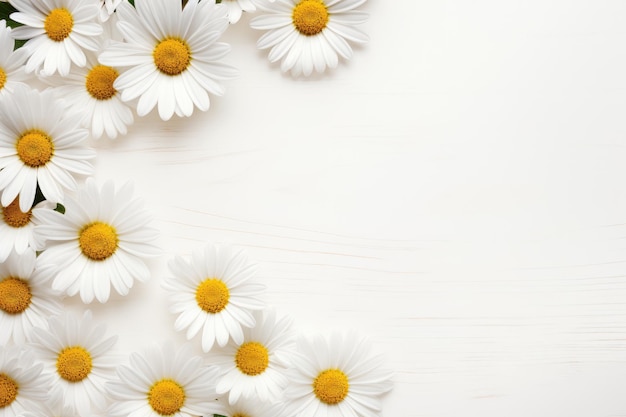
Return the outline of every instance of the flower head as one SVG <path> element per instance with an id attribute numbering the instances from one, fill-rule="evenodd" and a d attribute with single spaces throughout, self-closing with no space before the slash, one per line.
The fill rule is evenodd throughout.
<path id="1" fill-rule="evenodd" d="M 40 410 L 40 405 L 49 398 L 49 376 L 42 372 L 43 364 L 36 363 L 31 350 L 20 346 L 11 348 L 0 347 L 0 417 L 10 417 L 19 416 L 25 413 Z"/>
<path id="2" fill-rule="evenodd" d="M 13 92 L 15 86 L 25 84 L 29 77 L 24 70 L 24 64 L 28 56 L 28 52 L 22 48 L 14 51 L 14 46 L 15 42 L 12 36 L 12 29 L 6 25 L 6 20 L 0 20 L 0 100 L 7 100 L 8 95 Z"/>

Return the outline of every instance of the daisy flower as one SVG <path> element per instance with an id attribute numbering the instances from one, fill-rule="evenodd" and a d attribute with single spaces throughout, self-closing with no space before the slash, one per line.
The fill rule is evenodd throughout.
<path id="1" fill-rule="evenodd" d="M 217 403 L 214 388 L 216 372 L 213 367 L 204 366 L 200 357 L 192 355 L 189 344 L 176 351 L 172 343 L 166 343 L 162 348 L 154 347 L 142 354 L 136 353 L 131 354 L 128 365 L 120 365 L 117 370 L 119 380 L 107 383 L 108 392 L 114 401 L 108 412 L 109 416 L 125 417 L 129 416 L 158 417 L 162 416 L 183 417 L 218 414 L 223 415 L 223 407 Z"/>
<path id="2" fill-rule="evenodd" d="M 90 303 L 95 298 L 102 303 L 108 301 L 111 285 L 119 295 L 127 295 L 135 279 L 143 283 L 149 278 L 150 272 L 144 262 L 144 258 L 158 255 L 159 251 L 153 243 L 157 236 L 157 230 L 149 226 L 150 218 L 143 209 L 143 205 L 141 201 L 133 197 L 133 187 L 129 182 L 117 190 L 112 181 L 107 181 L 100 190 L 93 179 L 89 179 L 83 188 L 79 189 L 77 199 L 68 199 L 65 205 L 66 211 L 64 215 L 55 211 L 34 209 L 32 213 L 39 223 L 35 231 L 47 244 L 47 249 L 38 257 L 38 265 L 45 266 L 52 283 L 53 288 L 72 296 L 79 293 L 83 303 Z"/>
<path id="3" fill-rule="evenodd" d="M 28 52 L 23 48 L 14 50 L 15 42 L 11 34 L 12 29 L 6 25 L 6 20 L 0 20 L 0 100 L 6 99 L 7 95 L 13 91 L 15 85 L 21 84 L 29 78 L 24 71 L 24 64 L 28 56 Z"/>
<path id="4" fill-rule="evenodd" d="M 236 70 L 218 61 L 227 54 L 230 48 L 227 44 L 216 42 L 228 26 L 225 8 L 210 1 L 189 0 L 181 10 L 180 2 L 168 0 L 135 0 L 135 8 L 125 1 L 120 4 L 116 12 L 120 20 L 118 26 L 127 43 L 116 42 L 100 55 L 100 63 L 114 67 L 129 67 L 115 80 L 114 87 L 121 92 L 121 100 L 128 101 L 138 98 L 137 109 L 138 116 L 146 116 L 158 103 L 158 111 L 162 120 L 169 120 L 175 112 L 178 116 L 191 116 L 195 106 L 203 111 L 208 110 L 210 102 L 208 93 L 222 96 L 224 89 L 219 80 L 233 78 Z"/>
<path id="5" fill-rule="evenodd" d="M 46 77 L 44 81 L 56 87 L 59 96 L 66 98 L 72 108 L 80 111 L 83 116 L 82 123 L 84 127 L 90 127 L 92 136 L 98 140 L 104 133 L 113 140 L 119 134 L 127 134 L 127 126 L 133 123 L 133 114 L 131 108 L 121 100 L 120 95 L 113 85 L 119 74 L 117 69 L 109 66 L 100 64 L 97 59 L 97 55 L 92 53 L 86 53 L 86 67 L 74 67 L 67 77 Z"/>
<path id="6" fill-rule="evenodd" d="M 176 332 L 187 328 L 187 338 L 191 340 L 202 328 L 202 348 L 206 353 L 211 349 L 215 341 L 221 346 L 225 346 L 231 336 L 237 345 L 243 343 L 244 339 L 242 327 L 253 327 L 256 323 L 251 311 L 263 309 L 264 304 L 259 298 L 265 286 L 253 281 L 254 267 L 250 265 L 242 252 L 233 252 L 230 248 L 208 245 L 193 252 L 190 263 L 179 257 L 174 258 L 169 265 L 174 277 L 166 278 L 162 287 L 171 293 L 171 312 L 178 315 L 175 325 Z"/>
<path id="7" fill-rule="evenodd" d="M 271 403 L 263 402 L 257 399 L 247 398 L 242 398 L 235 403 L 236 404 L 225 405 L 225 417 L 275 417 L 278 415 L 283 415 L 282 413 L 284 406 L 277 403 Z"/>
<path id="8" fill-rule="evenodd" d="M 244 334 L 243 343 L 239 344 L 229 343 L 223 351 L 215 354 L 214 361 L 220 368 L 221 375 L 216 389 L 218 394 L 223 394 L 229 392 L 229 403 L 233 404 L 239 400 L 240 396 L 244 398 L 258 398 L 263 401 L 277 400 L 288 382 L 284 374 L 289 364 L 289 356 L 293 350 L 292 346 L 293 342 L 290 330 L 290 320 L 283 318 L 278 320 L 273 310 L 262 313 L 257 311 L 255 315 L 256 323 L 255 327 L 243 330 Z"/>
<path id="9" fill-rule="evenodd" d="M 0 241 L 0 262 L 4 262 L 13 249 L 19 255 L 23 254 L 27 249 L 36 250 L 42 249 L 43 245 L 38 240 L 34 232 L 35 223 L 32 214 L 32 209 L 26 212 L 22 212 L 19 206 L 19 197 L 6 207 L 0 207 L 0 236 L 2 236 L 2 241 Z M 44 209 L 52 209 L 46 200 L 35 206 Z"/>
<path id="10" fill-rule="evenodd" d="M 23 344 L 33 328 L 47 328 L 47 318 L 61 312 L 60 295 L 52 291 L 43 277 L 35 268 L 36 260 L 35 252 L 29 249 L 21 255 L 12 252 L 8 258 L 0 264 L 0 329 L 0 345 L 6 345 L 11 338 L 16 344 Z"/>
<path id="11" fill-rule="evenodd" d="M 238 22 L 242 16 L 242 12 L 252 12 L 256 10 L 256 8 L 252 0 L 222 0 L 220 4 L 227 8 L 227 12 L 229 23 L 233 24 Z"/>
<path id="12" fill-rule="evenodd" d="M 75 189 L 76 181 L 72 175 L 90 175 L 94 169 L 87 160 L 95 157 L 93 150 L 87 148 L 84 143 L 88 136 L 88 131 L 80 127 L 80 115 L 67 112 L 63 103 L 50 91 L 39 92 L 21 86 L 16 88 L 10 100 L 0 100 L 0 190 L 2 194 L 0 201 L 4 208 L 13 202 L 19 194 L 19 209 L 25 213 L 31 209 L 38 185 L 46 200 L 52 203 L 62 202 L 64 194 L 63 189 Z"/>
<path id="13" fill-rule="evenodd" d="M 11 14 L 11 19 L 24 25 L 13 29 L 13 37 L 22 40 L 28 40 L 24 46 L 28 50 L 30 55 L 25 67 L 27 74 L 43 67 L 43 72 L 47 75 L 51 75 L 57 71 L 63 76 L 68 74 L 72 62 L 79 67 L 86 65 L 86 60 L 83 50 L 95 51 L 97 47 L 96 37 L 102 34 L 102 28 L 96 20 L 100 12 L 98 0 L 10 0 L 10 3 L 19 11 Z"/>
<path id="14" fill-rule="evenodd" d="M 29 411 L 39 410 L 40 404 L 49 399 L 49 378 L 46 374 L 42 373 L 43 365 L 35 362 L 32 352 L 21 346 L 12 348 L 0 347 L 0 417 L 15 417 Z"/>
<path id="15" fill-rule="evenodd" d="M 365 340 L 352 333 L 344 334 L 334 332 L 327 338 L 319 336 L 310 341 L 302 338 L 298 339 L 298 349 L 289 375 L 290 383 L 285 395 L 291 399 L 289 414 L 295 417 L 321 415 L 331 417 L 378 417 L 381 409 L 379 396 L 391 389 L 391 374 L 381 368 L 381 358 L 370 354 L 369 346 Z"/>
<path id="16" fill-rule="evenodd" d="M 257 42 L 258 48 L 263 49 L 271 48 L 269 55 L 270 62 L 275 62 L 282 59 L 281 68 L 283 72 L 291 71 L 294 76 L 301 74 L 308 76 L 315 70 L 321 73 L 326 67 L 335 68 L 338 63 L 338 55 L 349 60 L 353 52 L 348 42 L 363 43 L 368 42 L 368 36 L 354 26 L 367 20 L 367 13 L 354 10 L 367 0 L 278 0 L 274 2 L 260 0 L 257 4 L 258 8 L 267 14 L 253 18 L 250 23 L 252 28 L 267 31 Z"/>
<path id="17" fill-rule="evenodd" d="M 49 329 L 34 329 L 31 338 L 33 348 L 36 355 L 43 362 L 44 368 L 53 376 L 49 386 L 53 386 L 51 394 L 57 399 L 62 398 L 63 406 L 70 408 L 80 415 L 90 415 L 93 405 L 101 411 L 106 405 L 106 399 L 104 391 L 104 384 L 114 373 L 117 362 L 110 352 L 117 340 L 117 336 L 106 337 L 106 325 L 98 324 L 92 319 L 92 313 L 88 310 L 80 317 L 70 314 L 52 317 L 49 321 Z"/>

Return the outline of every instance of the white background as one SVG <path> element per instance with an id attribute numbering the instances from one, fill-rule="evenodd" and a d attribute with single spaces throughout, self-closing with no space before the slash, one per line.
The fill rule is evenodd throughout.
<path id="1" fill-rule="evenodd" d="M 162 123 L 155 114 L 138 120 L 125 138 L 97 141 L 96 179 L 135 180 L 136 191 L 153 214 L 165 256 L 151 264 L 153 279 L 105 305 L 92 305 L 96 319 L 109 321 L 109 332 L 121 334 L 118 349 L 125 353 L 141 349 L 151 341 L 185 337 L 173 332 L 174 317 L 167 312 L 167 299 L 159 284 L 169 273 L 165 262 L 175 254 L 186 255 L 206 241 L 230 243 L 245 250 L 259 266 L 259 277 L 267 286 L 267 301 L 281 313 L 292 316 L 297 329 L 305 333 L 352 327 L 369 337 L 376 352 L 383 353 L 394 372 L 394 390 L 384 398 L 383 416 L 432 417 L 626 417 L 626 28 L 626 2 L 619 0 L 403 0 L 391 2 L 371 1 L 362 8 L 371 14 L 364 28 L 372 42 L 355 50 L 354 58 L 327 74 L 299 80 L 281 73 L 254 44 L 261 33 L 248 28 L 249 15 L 223 36 L 233 49 L 226 61 L 240 69 L 240 77 L 227 83 L 227 95 L 213 100 L 210 111 Z"/>

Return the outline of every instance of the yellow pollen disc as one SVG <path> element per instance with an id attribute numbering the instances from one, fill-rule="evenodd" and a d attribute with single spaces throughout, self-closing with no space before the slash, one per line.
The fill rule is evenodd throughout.
<path id="1" fill-rule="evenodd" d="M 327 8 L 322 0 L 303 0 L 297 4 L 293 10 L 292 16 L 292 20 L 295 27 L 301 34 L 308 36 L 316 35 L 321 32 L 326 26 L 329 20 L 329 14 Z"/>
<path id="2" fill-rule="evenodd" d="M 16 382 L 11 378 L 7 375 L 2 373 L 0 376 L 0 408 L 3 408 L 9 405 L 17 398 L 18 392 L 18 386 Z"/>
<path id="3" fill-rule="evenodd" d="M 32 295 L 29 284 L 19 278 L 9 277 L 0 282 L 0 309 L 8 314 L 19 314 L 27 310 L 31 303 Z"/>
<path id="4" fill-rule="evenodd" d="M 0 69 L 0 90 L 2 90 L 7 80 L 7 76 L 5 71 L 1 68 Z"/>
<path id="5" fill-rule="evenodd" d="M 223 310 L 227 305 L 229 301 L 230 295 L 228 288 L 224 282 L 218 279 L 209 278 L 199 284 L 196 290 L 196 300 L 199 307 L 206 312 L 215 314 Z"/>
<path id="6" fill-rule="evenodd" d="M 98 100 L 108 100 L 116 94 L 116 90 L 114 89 L 113 84 L 119 74 L 118 71 L 111 67 L 103 65 L 95 65 L 89 72 L 85 80 L 85 87 L 89 94 L 94 98 Z"/>
<path id="7" fill-rule="evenodd" d="M 157 413 L 164 416 L 172 415 L 180 410 L 184 405 L 186 396 L 183 388 L 176 382 L 170 379 L 163 379 L 153 384 L 148 393 L 148 401 L 153 410 Z"/>
<path id="8" fill-rule="evenodd" d="M 72 15 L 66 8 L 58 8 L 52 10 L 45 20 L 44 25 L 45 32 L 51 40 L 58 42 L 62 41 L 68 37 L 71 33 L 73 28 L 73 23 L 74 23 Z"/>
<path id="9" fill-rule="evenodd" d="M 191 60 L 191 52 L 189 47 L 185 41 L 177 38 L 166 38 L 159 43 L 155 48 L 153 52 L 153 59 L 156 67 L 163 73 L 172 76 L 178 75 L 185 71 L 189 65 Z"/>
<path id="10" fill-rule="evenodd" d="M 332 405 L 337 404 L 344 400 L 348 394 L 349 388 L 349 384 L 347 376 L 341 371 L 337 369 L 329 369 L 320 373 L 315 379 L 313 383 L 313 389 L 317 398 L 324 403 Z"/>
<path id="11" fill-rule="evenodd" d="M 116 230 L 111 226 L 105 223 L 99 222 L 95 222 L 81 229 L 79 236 L 79 245 L 83 254 L 90 259 L 96 261 L 101 261 L 106 259 L 113 255 L 118 247 L 119 239 Z"/>
<path id="12" fill-rule="evenodd" d="M 17 154 L 21 161 L 26 165 L 34 168 L 42 166 L 50 161 L 54 152 L 54 146 L 50 137 L 43 132 L 37 129 L 27 130 L 17 141 L 16 146 Z"/>
<path id="13" fill-rule="evenodd" d="M 88 377 L 92 369 L 92 359 L 90 353 L 85 349 L 79 346 L 74 346 L 63 349 L 58 356 L 56 364 L 58 374 L 64 379 L 70 382 L 79 382 Z"/>
<path id="14" fill-rule="evenodd" d="M 240 346 L 236 354 L 235 362 L 240 371 L 245 374 L 253 376 L 263 373 L 266 369 L 268 367 L 269 361 L 268 351 L 266 347 L 259 343 L 255 342 L 247 342 Z"/>
<path id="15" fill-rule="evenodd" d="M 14 228 L 20 228 L 25 226 L 29 224 L 32 216 L 32 209 L 25 213 L 22 212 L 19 207 L 19 197 L 6 207 L 3 207 L 2 210 L 3 219 L 6 224 Z"/>

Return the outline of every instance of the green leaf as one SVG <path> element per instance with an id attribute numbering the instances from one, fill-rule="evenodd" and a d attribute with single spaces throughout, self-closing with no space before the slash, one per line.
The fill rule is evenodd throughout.
<path id="1" fill-rule="evenodd" d="M 65 214 L 66 209 L 65 208 L 62 204 L 58 203 L 57 204 L 54 210 L 62 214 Z"/>

